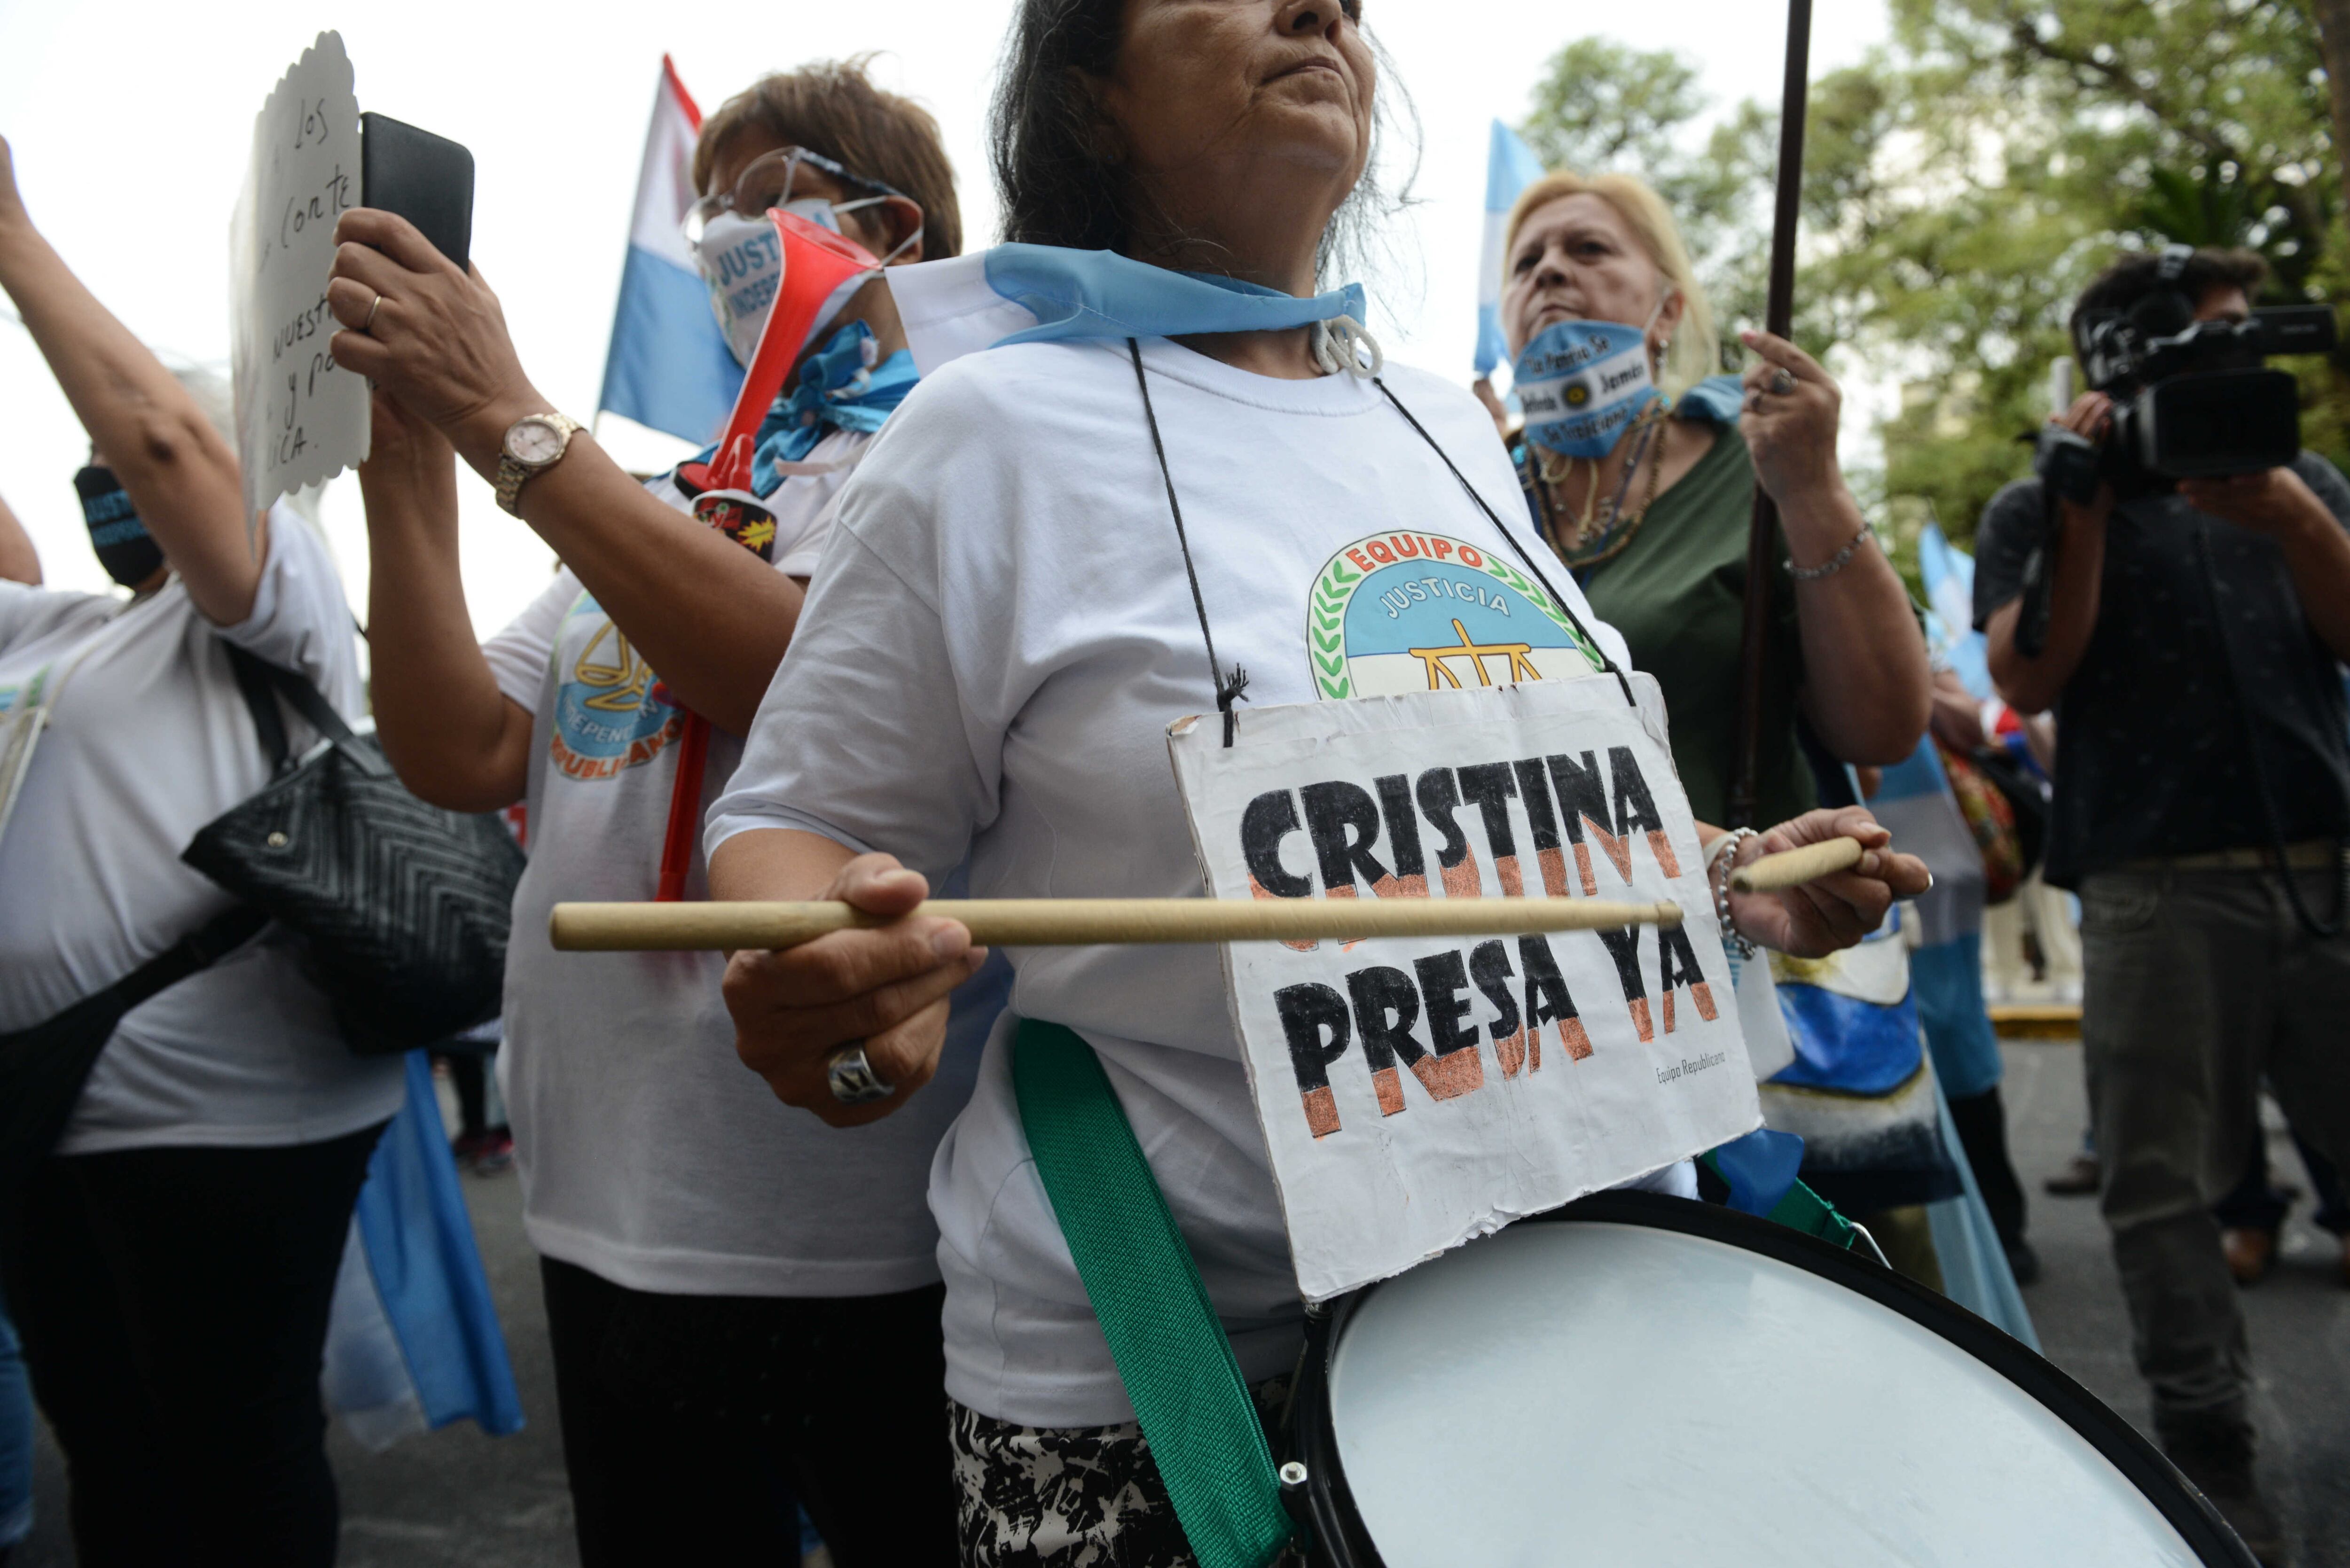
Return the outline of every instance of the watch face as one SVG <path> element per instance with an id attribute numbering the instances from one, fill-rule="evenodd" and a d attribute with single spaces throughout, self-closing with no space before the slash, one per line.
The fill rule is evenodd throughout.
<path id="1" fill-rule="evenodd" d="M 564 432 L 538 415 L 519 420 L 510 430 L 504 442 L 507 453 L 520 462 L 529 465 L 544 464 L 551 462 L 561 453 L 565 445 Z"/>

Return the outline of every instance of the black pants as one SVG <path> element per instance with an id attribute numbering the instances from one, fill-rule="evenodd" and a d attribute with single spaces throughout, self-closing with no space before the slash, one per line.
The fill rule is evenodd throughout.
<path id="1" fill-rule="evenodd" d="M 460 1137 L 478 1137 L 491 1130 L 488 1122 L 486 1081 L 489 1055 L 476 1051 L 452 1051 L 438 1059 L 446 1062 L 460 1110 Z"/>
<path id="2" fill-rule="evenodd" d="M 2279 1231 L 2291 1207 L 2289 1197 L 2271 1183 L 2265 1132 L 2256 1129 L 2251 1142 L 2251 1158 L 2241 1181 L 2213 1206 L 2213 1214 L 2223 1227 L 2265 1231 L 2273 1233 Z M 2294 1135 L 2293 1142 L 2310 1179 L 2315 1205 L 2314 1223 L 2340 1236 L 2350 1236 L 2350 1197 L 2346 1199 L 2340 1171 L 2324 1155 Z"/>
<path id="3" fill-rule="evenodd" d="M 2012 1250 L 2022 1242 L 2025 1228 L 2025 1199 L 2008 1152 L 2003 1106 L 1997 1085 L 1979 1095 L 1948 1100 L 1950 1113 L 1996 1233 L 2004 1247 Z"/>
<path id="4" fill-rule="evenodd" d="M 68 1462 L 71 1526 L 81 1568 L 331 1564 L 338 1543 L 338 1496 L 325 1453 L 319 1373 L 334 1282 L 379 1126 L 328 1142 L 264 1148 L 160 1147 L 48 1158 L 35 1170 L 0 1262 L 36 1395 Z"/>
<path id="5" fill-rule="evenodd" d="M 562 1428 L 583 1568 L 634 1568 L 653 1563 L 789 1565 L 799 1560 L 794 1497 L 806 1506 L 839 1568 L 949 1568 L 956 1560 L 955 1518 L 943 1383 L 940 1286 L 878 1297 L 775 1299 L 667 1295 L 625 1289 L 570 1263 L 541 1260 Z"/>

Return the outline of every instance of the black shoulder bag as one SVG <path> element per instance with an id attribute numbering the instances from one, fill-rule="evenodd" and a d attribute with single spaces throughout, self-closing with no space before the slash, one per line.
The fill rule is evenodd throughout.
<path id="1" fill-rule="evenodd" d="M 305 939 L 305 968 L 330 1000 L 339 1029 L 353 1052 L 364 1055 L 397 1053 L 438 1041 L 490 1019 L 499 1012 L 513 896 L 525 857 L 496 815 L 449 812 L 417 798 L 400 783 L 373 736 L 356 734 L 307 680 L 224 642 L 238 683 L 276 771 L 268 786 L 201 829 L 182 855 L 184 862 Z M 276 699 L 282 696 L 328 743 L 306 759 L 293 758 Z"/>

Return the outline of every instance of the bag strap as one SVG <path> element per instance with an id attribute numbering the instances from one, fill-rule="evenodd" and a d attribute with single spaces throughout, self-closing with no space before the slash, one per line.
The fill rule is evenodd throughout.
<path id="1" fill-rule="evenodd" d="M 292 764 L 288 735 L 264 662 L 235 645 L 223 641 L 236 683 L 251 715 L 264 750 L 272 763 L 273 775 L 282 775 Z"/>
<path id="2" fill-rule="evenodd" d="M 1196 1266 L 1100 1062 L 1083 1038 L 1061 1024 L 1022 1019 L 1016 1028 L 1013 1070 L 1018 1107 L 1041 1179 L 1186 1537 L 1201 1568 L 1263 1568 L 1289 1542 L 1296 1528 L 1282 1504 L 1274 1465 L 1255 1407 Z"/>
<path id="3" fill-rule="evenodd" d="M 319 734 L 338 744 L 356 740 L 356 734 L 344 719 L 305 676 L 265 660 L 236 644 L 222 639 L 232 670 L 276 774 L 283 774 L 294 765 L 288 736 L 275 698 L 281 695 Z"/>
<path id="4" fill-rule="evenodd" d="M 108 1035 L 122 1016 L 171 986 L 207 968 L 256 935 L 271 919 L 266 912 L 249 905 L 235 905 L 106 987 L 85 997 L 38 1023 L 0 1037 L 0 1043 L 50 1028 L 71 1015 L 86 1023 L 103 1022 Z"/>
<path id="5" fill-rule="evenodd" d="M 257 934 L 270 919 L 266 911 L 249 905 L 238 905 L 213 919 L 101 992 L 125 1013 L 176 982 L 209 967 Z"/>

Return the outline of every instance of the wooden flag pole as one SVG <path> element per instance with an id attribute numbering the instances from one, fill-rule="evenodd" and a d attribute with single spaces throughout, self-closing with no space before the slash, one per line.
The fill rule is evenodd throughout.
<path id="1" fill-rule="evenodd" d="M 1062 899 L 929 900 L 915 914 L 961 920 L 979 945 L 1043 946 L 1518 935 L 1642 924 L 1679 925 L 1683 913 L 1674 903 L 1534 898 L 1368 900 Z M 565 951 L 780 950 L 843 929 L 873 928 L 892 923 L 838 901 L 795 903 L 567 903 L 556 905 L 549 922 L 552 946 Z"/>
<path id="2" fill-rule="evenodd" d="M 1777 506 L 1757 482 L 1751 522 L 1741 642 L 1741 680 L 1734 772 L 1727 805 L 1728 826 L 1754 826 L 1759 798 L 1759 761 L 1771 615 L 1772 578 L 1778 525 Z M 1799 222 L 1812 0 L 1790 0 L 1775 205 L 1765 319 L 1766 331 L 1791 339 L 1796 234 Z"/>

